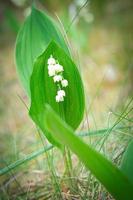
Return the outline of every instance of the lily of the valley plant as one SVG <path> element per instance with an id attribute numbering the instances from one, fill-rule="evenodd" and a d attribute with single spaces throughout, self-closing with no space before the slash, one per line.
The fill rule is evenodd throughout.
<path id="1" fill-rule="evenodd" d="M 85 105 L 84 89 L 80 74 L 73 60 L 69 49 L 60 31 L 58 26 L 53 19 L 41 11 L 38 10 L 33 6 L 31 13 L 26 19 L 18 35 L 16 43 L 16 64 L 18 73 L 22 84 L 29 98 L 30 105 L 29 112 L 30 116 L 48 140 L 52 144 L 62 149 L 64 145 L 71 149 L 85 165 L 117 200 L 133 200 L 133 185 L 124 173 L 110 161 L 109 161 L 103 156 L 76 136 L 74 132 L 79 126 L 83 118 Z"/>

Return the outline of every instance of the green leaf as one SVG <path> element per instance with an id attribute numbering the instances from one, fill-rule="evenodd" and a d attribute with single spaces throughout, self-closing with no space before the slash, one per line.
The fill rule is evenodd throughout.
<path id="1" fill-rule="evenodd" d="M 35 122 L 42 130 L 45 135 L 46 135 L 50 142 L 52 141 L 53 142 L 51 139 L 51 135 L 46 133 L 44 125 L 43 120 L 45 113 L 45 109 L 44 105 L 47 103 L 51 105 L 52 107 L 60 116 L 62 118 L 74 129 L 76 129 L 79 125 L 83 117 L 85 104 L 84 101 L 84 93 L 83 86 L 79 72 L 77 68 L 73 62 L 67 54 L 53 41 L 49 44 L 49 45 L 45 52 L 40 56 L 37 59 L 34 65 L 34 69 L 31 78 L 31 100 L 30 115 Z M 57 84 L 54 83 L 53 78 L 49 77 L 48 74 L 48 66 L 47 61 L 51 54 L 56 59 L 57 59 L 64 69 L 63 74 L 64 78 L 68 80 L 68 86 L 64 89 L 66 94 L 65 98 L 63 102 L 56 102 L 55 98 L 57 93 L 58 87 L 57 89 Z"/>
<path id="2" fill-rule="evenodd" d="M 59 142 L 65 145 L 71 149 L 85 165 L 95 176 L 106 188 L 112 195 L 116 200 L 132 200 L 133 198 L 133 186 L 127 178 L 113 163 L 106 159 L 103 155 L 99 153 L 90 146 L 85 143 L 77 136 L 74 133 L 70 126 L 67 125 L 54 111 L 49 105 L 46 105 L 45 108 L 44 124 L 46 129 L 50 132 L 52 136 L 56 138 Z"/>
<path id="3" fill-rule="evenodd" d="M 129 144 L 126 151 L 125 152 L 123 156 L 123 158 L 121 164 L 121 169 L 125 175 L 126 175 L 133 184 L 133 139 Z"/>
<path id="4" fill-rule="evenodd" d="M 56 24 L 55 23 L 47 14 L 40 11 L 32 7 L 32 11 L 30 15 L 25 20 L 24 24 L 18 34 L 16 44 L 16 64 L 18 73 L 23 86 L 27 93 L 29 97 L 30 95 L 30 77 L 32 73 L 33 69 L 33 64 L 36 59 L 46 48 L 49 43 L 52 39 L 56 41 L 64 50 L 70 56 L 69 51 L 61 34 Z"/>

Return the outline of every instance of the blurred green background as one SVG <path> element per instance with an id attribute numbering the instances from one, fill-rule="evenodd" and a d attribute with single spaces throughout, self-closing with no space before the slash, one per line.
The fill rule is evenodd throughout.
<path id="1" fill-rule="evenodd" d="M 66 31 L 77 65 L 81 71 L 86 93 L 86 100 L 88 120 L 85 119 L 83 125 L 84 129 L 87 129 L 87 124 L 89 119 L 89 128 L 93 129 L 104 128 L 111 122 L 111 117 L 115 116 L 119 110 L 121 110 L 126 102 L 132 97 L 133 83 L 133 0 L 92 0 L 88 1 L 82 0 L 39 0 L 35 2 L 38 8 L 48 11 L 51 16 L 59 23 L 60 29 Z M 26 154 L 40 147 L 39 140 L 35 128 L 28 115 L 27 109 L 23 102 L 25 102 L 28 106 L 28 102 L 17 76 L 15 65 L 14 50 L 17 33 L 25 18 L 30 12 L 30 7 L 33 1 L 23 0 L 0 0 L 0 155 L 0 168 L 4 167 L 17 159 L 25 157 Z M 39 170 L 42 165 L 42 160 L 36 159 L 30 168 L 36 169 L 36 165 Z M 1 185 L 3 182 L 3 177 L 1 180 Z M 27 170 L 29 166 L 28 163 L 27 166 Z"/>

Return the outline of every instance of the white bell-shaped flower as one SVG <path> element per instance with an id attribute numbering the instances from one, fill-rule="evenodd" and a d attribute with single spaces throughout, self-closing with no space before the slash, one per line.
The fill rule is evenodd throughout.
<path id="1" fill-rule="evenodd" d="M 65 79 L 64 78 L 61 82 L 62 87 L 67 87 L 68 85 L 68 81 Z"/>
<path id="2" fill-rule="evenodd" d="M 56 102 L 60 102 L 64 101 L 64 97 L 62 96 L 56 95 Z"/>
<path id="3" fill-rule="evenodd" d="M 53 70 L 54 69 L 55 71 L 55 65 L 48 65 L 48 70 Z"/>
<path id="4" fill-rule="evenodd" d="M 62 72 L 64 71 L 63 66 L 59 64 L 56 64 L 55 67 L 55 69 L 57 73 Z"/>
<path id="5" fill-rule="evenodd" d="M 57 93 L 56 98 L 56 102 L 60 102 L 64 101 L 65 91 L 63 90 L 58 90 Z"/>
<path id="6" fill-rule="evenodd" d="M 64 90 L 58 90 L 57 93 L 58 96 L 64 97 L 66 95 Z"/>
<path id="7" fill-rule="evenodd" d="M 55 76 L 55 69 L 53 68 L 52 70 L 52 68 L 48 70 L 48 74 L 51 78 L 51 76 Z"/>
<path id="8" fill-rule="evenodd" d="M 52 57 L 52 54 L 48 60 L 48 65 L 55 65 L 56 64 L 56 60 Z"/>
<path id="9" fill-rule="evenodd" d="M 60 75 L 55 75 L 53 78 L 55 83 L 56 82 L 62 81 L 62 76 Z"/>

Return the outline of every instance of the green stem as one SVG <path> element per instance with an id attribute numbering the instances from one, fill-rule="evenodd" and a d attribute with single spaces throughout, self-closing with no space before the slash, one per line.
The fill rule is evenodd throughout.
<path id="1" fill-rule="evenodd" d="M 51 159 L 49 153 L 50 152 L 46 152 L 47 162 L 48 162 L 48 166 L 51 172 L 51 176 L 53 184 L 55 190 L 55 194 L 57 194 L 57 195 L 56 199 L 57 198 L 63 199 L 61 190 L 59 182 L 57 178 L 56 179 L 56 174 L 52 161 L 51 163 Z"/>
<path id="2" fill-rule="evenodd" d="M 68 178 L 68 187 L 71 188 L 74 186 L 73 181 L 71 178 L 73 176 L 73 172 L 72 161 L 70 152 L 68 148 L 64 147 L 63 156 L 65 168 L 64 176 L 66 176 L 70 178 L 69 180 Z M 61 118 L 65 121 L 65 117 L 64 112 L 63 103 L 61 103 L 60 106 L 60 114 Z"/>
<path id="3" fill-rule="evenodd" d="M 51 173 L 51 177 L 53 185 L 55 192 L 55 193 L 57 196 L 56 195 L 57 200 L 59 199 L 57 198 L 63 199 L 62 194 L 60 189 L 60 185 L 56 175 L 55 167 L 54 169 L 53 162 L 51 160 L 52 157 L 49 152 L 46 151 L 46 157 L 48 165 L 48 167 Z M 38 133 L 40 137 L 42 144 L 44 147 L 45 149 L 46 143 L 45 145 L 45 140 L 44 142 L 41 134 L 39 130 L 38 129 Z"/>

